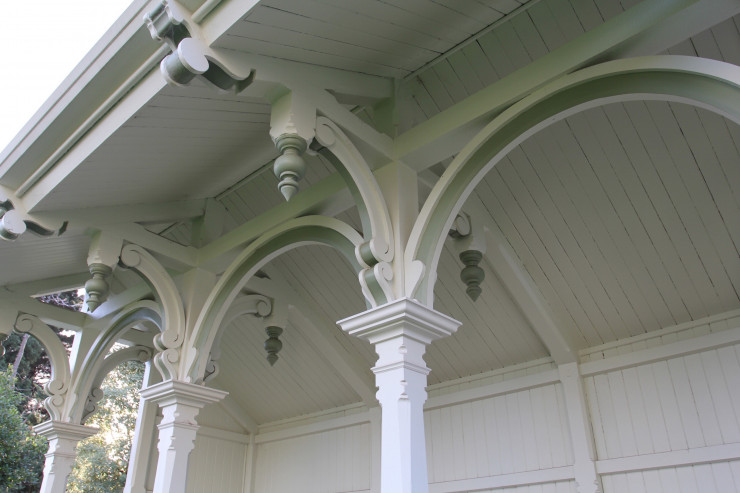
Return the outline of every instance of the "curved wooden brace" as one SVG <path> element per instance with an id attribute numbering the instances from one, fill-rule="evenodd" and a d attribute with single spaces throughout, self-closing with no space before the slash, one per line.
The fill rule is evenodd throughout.
<path id="1" fill-rule="evenodd" d="M 162 307 L 162 323 L 159 327 L 162 331 L 155 343 L 164 349 L 178 349 L 184 341 L 185 319 L 185 313 L 181 297 L 171 277 L 156 259 L 144 249 L 138 245 L 128 244 L 121 251 L 120 259 L 124 266 L 132 268 L 141 274 L 152 289 Z"/>
<path id="2" fill-rule="evenodd" d="M 220 342 L 226 327 L 238 317 L 244 315 L 250 314 L 260 317 L 267 317 L 273 310 L 273 304 L 271 299 L 259 294 L 252 294 L 238 297 L 229 307 L 219 328 L 211 348 L 210 360 L 207 368 L 204 383 L 216 377 L 219 372 L 219 367 L 217 363 L 221 355 L 221 351 Z"/>
<path id="3" fill-rule="evenodd" d="M 311 244 L 323 244 L 337 249 L 353 266 L 359 272 L 361 268 L 354 255 L 355 248 L 362 243 L 362 237 L 346 223 L 333 218 L 321 216 L 306 216 L 288 221 L 265 233 L 253 242 L 237 257 L 223 274 L 207 299 L 184 349 L 186 353 L 181 379 L 193 383 L 202 383 L 205 376 L 211 351 L 217 334 L 233 301 L 247 281 L 263 265 L 284 252 L 302 245 Z"/>
<path id="4" fill-rule="evenodd" d="M 142 346 L 134 346 L 117 351 L 106 356 L 101 367 L 99 369 L 93 380 L 82 410 L 82 416 L 79 418 L 82 425 L 98 408 L 98 404 L 104 396 L 101 386 L 104 379 L 114 368 L 124 362 L 134 360 L 144 363 L 148 361 L 152 358 L 153 349 Z M 77 416 L 73 412 L 72 419 L 76 421 Z"/>
<path id="5" fill-rule="evenodd" d="M 358 261 L 367 268 L 371 268 L 380 261 L 388 262 L 393 259 L 393 232 L 389 212 L 381 190 L 370 168 L 360 152 L 338 126 L 326 117 L 316 117 L 316 140 L 331 153 L 321 153 L 330 161 L 345 180 L 357 206 L 362 222 L 365 241 L 356 252 Z"/>
<path id="6" fill-rule="evenodd" d="M 647 99 L 683 102 L 708 109 L 740 123 L 740 67 L 722 62 L 694 57 L 674 56 L 652 56 L 611 61 L 575 72 L 549 84 L 521 100 L 496 117 L 461 150 L 434 187 L 423 207 L 412 230 L 405 256 L 407 271 L 406 295 L 432 307 L 436 268 L 445 238 L 457 213 L 475 187 L 500 159 L 526 139 L 542 129 L 573 114 L 608 103 Z"/>
<path id="7" fill-rule="evenodd" d="M 82 419 L 87 397 L 90 392 L 95 378 L 100 372 L 106 359 L 109 355 L 110 350 L 123 333 L 136 324 L 145 323 L 150 323 L 159 328 L 162 322 L 159 305 L 152 301 L 144 300 L 130 304 L 116 314 L 112 319 L 107 329 L 100 333 L 84 356 L 82 364 L 71 384 L 68 400 L 65 404 L 66 414 L 73 419 L 75 423 L 80 423 Z"/>
<path id="8" fill-rule="evenodd" d="M 49 396 L 43 403 L 53 421 L 63 419 L 63 407 L 65 403 L 65 394 L 68 394 L 69 385 L 71 378 L 69 362 L 67 352 L 56 333 L 46 324 L 37 317 L 29 314 L 21 314 L 17 317 L 14 328 L 17 333 L 28 333 L 38 339 L 46 350 L 51 362 L 51 376 L 49 382 L 45 384 L 44 389 Z"/>

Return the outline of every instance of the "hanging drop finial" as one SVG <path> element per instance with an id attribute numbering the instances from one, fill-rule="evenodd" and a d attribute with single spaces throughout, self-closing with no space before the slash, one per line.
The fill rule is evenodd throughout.
<path id="1" fill-rule="evenodd" d="M 275 161 L 274 166 L 274 170 L 275 176 L 280 180 L 278 187 L 288 202 L 298 190 L 298 183 L 305 174 L 306 168 L 306 164 L 303 158 L 303 154 L 307 147 L 306 140 L 296 134 L 283 134 L 276 139 L 275 144 L 281 154 Z"/>
<path id="2" fill-rule="evenodd" d="M 482 258 L 482 252 L 475 250 L 467 250 L 459 253 L 459 258 L 465 265 L 460 274 L 460 278 L 467 286 L 466 291 L 467 295 L 475 302 L 483 290 L 479 286 L 483 281 L 485 277 L 485 271 L 478 266 Z"/>
<path id="3" fill-rule="evenodd" d="M 267 352 L 267 359 L 272 367 L 278 359 L 277 353 L 282 349 L 282 342 L 277 338 L 282 334 L 283 330 L 281 327 L 273 326 L 267 326 L 265 330 L 268 337 L 264 344 L 264 348 Z"/>

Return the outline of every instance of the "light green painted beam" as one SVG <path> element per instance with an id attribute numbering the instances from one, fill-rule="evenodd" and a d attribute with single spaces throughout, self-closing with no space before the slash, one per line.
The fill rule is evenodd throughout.
<path id="1" fill-rule="evenodd" d="M 467 98 L 397 137 L 394 143 L 394 156 L 419 171 L 456 153 L 491 117 L 548 82 L 588 65 L 647 50 L 658 52 L 664 50 L 693 33 L 702 31 L 740 11 L 740 3 L 735 0 L 645 0 L 632 8 Z M 691 23 L 691 29 L 687 28 L 686 23 Z"/>

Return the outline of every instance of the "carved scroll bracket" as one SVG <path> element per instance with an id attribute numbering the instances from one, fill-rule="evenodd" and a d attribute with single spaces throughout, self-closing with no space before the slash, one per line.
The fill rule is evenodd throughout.
<path id="1" fill-rule="evenodd" d="M 214 88 L 220 91 L 238 93 L 242 91 L 254 81 L 255 70 L 246 75 L 240 75 L 226 67 L 225 63 L 219 60 L 218 54 L 204 42 L 198 26 L 188 11 L 174 0 L 164 0 L 144 16 L 144 20 L 154 40 L 165 43 L 171 48 L 172 52 L 163 59 L 160 65 L 160 69 L 166 81 L 171 85 L 184 86 L 190 83 L 195 77 L 199 77 Z"/>

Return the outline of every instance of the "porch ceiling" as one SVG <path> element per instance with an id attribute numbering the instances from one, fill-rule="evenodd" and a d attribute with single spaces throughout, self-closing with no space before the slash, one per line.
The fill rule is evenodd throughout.
<path id="1" fill-rule="evenodd" d="M 557 327 L 581 349 L 740 308 L 740 126 L 718 115 L 674 102 L 633 102 L 588 110 L 544 129 L 513 150 L 479 185 L 463 209 L 483 212 L 488 228 L 515 254 L 518 267 L 533 284 Z M 406 131 L 614 17 L 639 1 L 534 0 L 524 6 L 515 0 L 439 2 L 429 0 L 370 2 L 363 0 L 263 0 L 218 38 L 214 45 L 236 57 L 252 55 L 398 80 L 399 133 Z M 129 208 L 195 198 L 214 198 L 226 209 L 225 230 L 230 231 L 282 203 L 269 163 L 277 154 L 269 136 L 270 105 L 255 93 L 223 96 L 197 82 L 187 88 L 160 87 L 88 152 L 38 202 L 34 210 L 62 217 L 105 207 Z M 274 281 L 290 286 L 304 308 L 286 329 L 284 350 L 275 368 L 266 364 L 261 346 L 266 336 L 248 316 L 235 320 L 223 339 L 222 374 L 216 380 L 257 423 L 360 402 L 368 389 L 351 385 L 327 357 L 327 347 L 368 382 L 375 355 L 370 345 L 342 333 L 333 322 L 365 309 L 356 276 L 330 249 L 303 246 L 271 261 L 264 271 Z M 435 342 L 427 351 L 432 384 L 548 357 L 548 351 L 538 335 L 527 302 L 516 295 L 494 261 L 481 264 L 487 274 L 479 301 L 470 302 L 458 277 L 462 265 L 451 242 L 443 250 L 435 292 L 437 309 L 464 322 L 457 336 Z M 52 278 L 64 278 L 84 272 L 89 240 L 81 226 L 53 239 L 24 236 L 15 243 L 0 242 L 0 286 Z M 734 16 L 657 51 L 740 63 L 740 17 Z M 165 214 L 145 225 L 153 232 L 184 246 L 191 242 L 190 214 L 181 222 Z M 331 165 L 321 157 L 311 157 L 302 190 L 335 173 Z M 423 197 L 459 147 L 426 166 L 419 194 Z M 335 205 L 333 213 L 360 230 L 355 209 Z M 358 104 L 356 114 L 372 124 L 373 111 Z M 299 321 L 310 321 L 320 343 L 306 335 Z"/>

